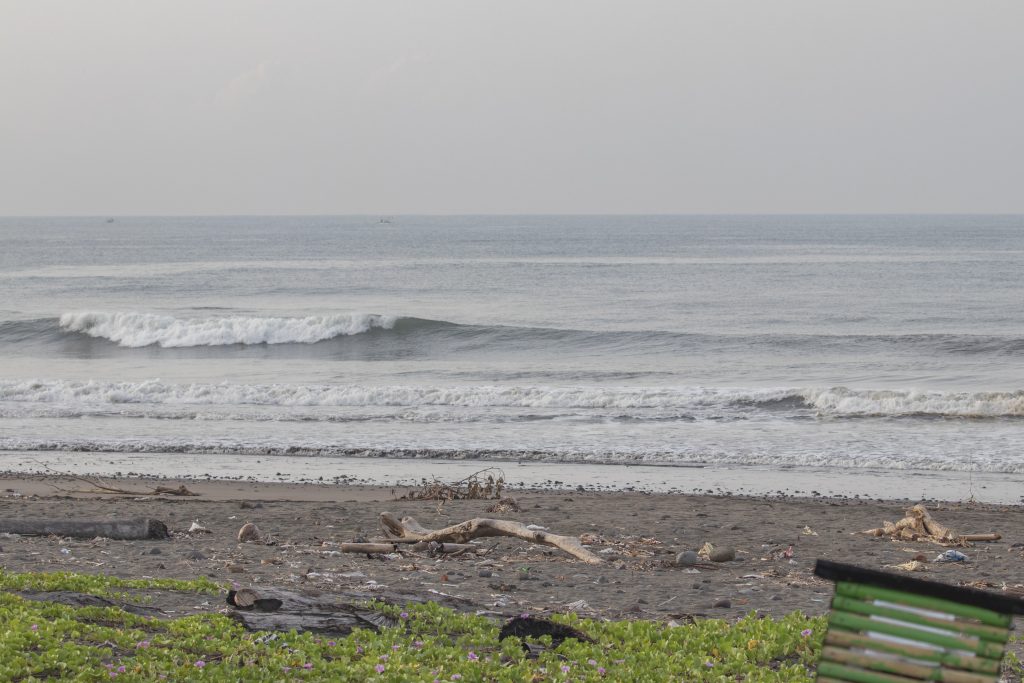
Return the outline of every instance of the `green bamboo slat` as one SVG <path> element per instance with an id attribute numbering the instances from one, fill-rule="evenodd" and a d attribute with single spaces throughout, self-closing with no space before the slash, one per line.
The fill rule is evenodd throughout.
<path id="1" fill-rule="evenodd" d="M 948 667 L 987 673 L 998 673 L 1000 669 L 1000 661 L 982 657 L 962 655 L 954 653 L 880 640 L 850 632 L 831 628 L 826 634 L 825 643 L 847 648 L 860 648 L 895 654 L 920 660 L 933 661 Z"/>
<path id="2" fill-rule="evenodd" d="M 1002 658 L 1002 648 L 995 645 L 972 638 L 950 636 L 933 633 L 914 628 L 895 625 L 844 612 L 832 611 L 829 618 L 829 623 L 851 631 L 870 631 L 892 635 L 918 642 L 928 643 L 949 649 L 969 651 L 982 656 L 998 660 Z"/>
<path id="3" fill-rule="evenodd" d="M 833 609 L 871 615 L 876 615 L 911 623 L 938 628 L 956 633 L 968 634 L 990 642 L 1006 643 L 1009 639 L 1009 634 L 1008 630 L 986 625 L 978 625 L 955 621 L 932 618 L 917 614 L 837 595 L 833 600 L 832 605 Z"/>
<path id="4" fill-rule="evenodd" d="M 920 679 L 912 678 L 853 668 L 831 662 L 823 661 L 818 664 L 818 672 L 820 676 L 856 683 L 919 683 Z"/>
<path id="5" fill-rule="evenodd" d="M 822 651 L 821 658 L 825 660 L 864 669 L 897 675 L 907 676 L 914 679 L 940 681 L 947 683 L 994 683 L 998 678 L 994 675 L 984 675 L 905 661 L 897 659 L 874 657 L 827 645 Z"/>
<path id="6" fill-rule="evenodd" d="M 836 594 L 863 600 L 880 600 L 947 613 L 962 617 L 976 619 L 987 625 L 1009 628 L 1012 622 L 1011 615 L 969 605 L 965 605 L 948 600 L 883 588 L 877 586 L 857 584 L 845 581 L 841 581 L 836 583 Z"/>

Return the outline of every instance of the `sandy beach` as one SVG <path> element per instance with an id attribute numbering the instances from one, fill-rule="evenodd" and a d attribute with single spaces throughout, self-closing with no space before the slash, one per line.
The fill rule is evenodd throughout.
<path id="1" fill-rule="evenodd" d="M 832 586 L 811 574 L 816 557 L 884 569 L 916 558 L 929 560 L 921 578 L 999 590 L 1024 591 L 1024 507 L 1003 505 L 928 502 L 929 511 L 944 524 L 962 533 L 1000 532 L 1003 539 L 963 549 L 971 560 L 963 563 L 933 563 L 943 548 L 927 542 L 897 542 L 853 533 L 902 517 L 908 502 L 814 497 L 657 494 L 635 492 L 524 490 L 511 492 L 522 512 L 488 515 L 489 500 L 424 501 L 399 499 L 413 489 L 371 486 L 129 479 L 104 481 L 139 492 L 153 485 L 186 485 L 196 497 L 112 496 L 69 492 L 89 487 L 75 479 L 14 474 L 0 478 L 0 518 L 80 520 L 150 517 L 165 522 L 173 534 L 170 541 L 77 540 L 54 537 L 0 536 L 0 566 L 9 571 L 72 571 L 126 577 L 190 578 L 201 575 L 243 586 L 272 586 L 309 591 L 338 592 L 379 588 L 464 598 L 477 607 L 501 615 L 574 611 L 589 616 L 676 620 L 707 617 L 733 619 L 753 611 L 777 616 L 797 609 L 811 616 L 827 612 Z M 380 536 L 378 516 L 383 511 L 412 516 L 428 528 L 438 528 L 476 517 L 499 517 L 547 527 L 553 533 L 583 537 L 605 562 L 593 567 L 558 550 L 509 538 L 480 539 L 478 553 L 432 559 L 424 553 L 372 556 L 339 552 L 339 543 Z M 707 542 L 736 549 L 735 561 L 680 567 L 673 561 L 680 551 L 700 549 Z M 238 543 L 237 530 L 250 521 L 272 538 L 272 544 Z M 220 609 L 219 603 L 192 605 L 155 605 L 176 612 Z M 195 521 L 211 533 L 185 533 Z"/>

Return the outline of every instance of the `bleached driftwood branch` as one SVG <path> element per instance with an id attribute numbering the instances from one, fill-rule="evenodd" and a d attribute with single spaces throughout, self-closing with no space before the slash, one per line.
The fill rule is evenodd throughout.
<path id="1" fill-rule="evenodd" d="M 399 519 L 388 512 L 381 512 L 380 519 L 383 530 L 390 536 L 389 541 L 395 543 L 412 543 L 436 541 L 442 543 L 465 543 L 474 538 L 501 536 L 514 537 L 534 543 L 555 547 L 589 564 L 602 564 L 603 560 L 585 548 L 577 538 L 552 534 L 542 530 L 531 529 L 519 522 L 484 518 L 476 518 L 438 530 L 427 529 L 410 517 Z"/>

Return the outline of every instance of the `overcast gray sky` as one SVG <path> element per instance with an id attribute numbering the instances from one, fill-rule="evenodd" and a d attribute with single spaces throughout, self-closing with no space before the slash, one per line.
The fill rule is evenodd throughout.
<path id="1" fill-rule="evenodd" d="M 1024 212 L 1024 1 L 912 0 L 557 1 L 547 0 L 277 1 L 0 0 L 0 214 L 110 214 L 960 212 Z"/>

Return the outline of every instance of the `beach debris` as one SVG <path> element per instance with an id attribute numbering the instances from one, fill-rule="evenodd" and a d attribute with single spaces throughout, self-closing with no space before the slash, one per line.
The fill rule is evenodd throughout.
<path id="1" fill-rule="evenodd" d="M 805 525 L 805 526 L 802 531 L 802 535 L 811 536 L 818 536 L 818 533 L 814 531 L 808 526 Z"/>
<path id="2" fill-rule="evenodd" d="M 255 590 L 247 588 L 243 588 L 238 590 L 229 590 L 226 599 L 228 605 L 242 609 L 255 609 L 260 611 L 269 612 L 279 610 L 283 604 L 282 600 L 275 598 L 262 598 Z"/>
<path id="3" fill-rule="evenodd" d="M 63 493 L 106 495 L 149 496 L 158 496 L 163 495 L 192 497 L 201 495 L 191 491 L 182 484 L 176 487 L 170 486 L 159 486 L 151 487 L 147 490 L 139 490 L 127 489 L 109 484 L 98 478 L 90 478 L 59 471 L 44 465 L 45 469 L 58 476 L 87 484 L 93 488 L 85 489 L 67 489 L 50 482 L 46 483 L 51 487 Z"/>
<path id="4" fill-rule="evenodd" d="M 85 539 L 93 539 L 100 537 L 118 540 L 132 540 L 165 539 L 169 538 L 167 527 L 162 521 L 146 518 L 105 521 L 83 521 L 32 519 L 28 520 L 16 519 L 0 519 L 0 533 L 16 534 L 30 536 L 55 536 Z"/>
<path id="5" fill-rule="evenodd" d="M 679 552 L 675 559 L 675 564 L 678 566 L 693 566 L 697 564 L 700 558 L 697 552 L 690 550 Z"/>
<path id="6" fill-rule="evenodd" d="M 258 526 L 251 522 L 247 522 L 240 529 L 237 536 L 239 543 L 252 542 L 260 543 L 263 539 L 263 536 Z"/>
<path id="7" fill-rule="evenodd" d="M 502 470 L 495 468 L 487 468 L 474 473 L 463 479 L 451 483 L 443 482 L 435 478 L 430 480 L 422 479 L 419 490 L 408 492 L 399 498 L 402 500 L 422 500 L 437 501 L 442 504 L 454 500 L 470 500 L 501 499 L 505 484 L 505 476 Z"/>
<path id="8" fill-rule="evenodd" d="M 400 543 L 414 543 L 436 541 L 442 543 L 466 543 L 474 538 L 500 536 L 516 537 L 533 543 L 555 547 L 589 564 L 600 564 L 605 561 L 585 548 L 577 538 L 553 534 L 546 531 L 534 530 L 519 522 L 486 518 L 476 518 L 438 530 L 427 529 L 410 517 L 399 519 L 388 512 L 381 512 L 380 517 L 381 526 L 391 542 Z"/>
<path id="9" fill-rule="evenodd" d="M 905 563 L 894 565 L 885 565 L 886 568 L 900 569 L 905 571 L 918 572 L 927 570 L 927 565 L 923 562 L 913 560 Z"/>
<path id="10" fill-rule="evenodd" d="M 736 559 L 736 549 L 726 546 L 716 547 L 707 541 L 698 552 L 697 554 L 713 562 L 727 562 Z"/>
<path id="11" fill-rule="evenodd" d="M 963 553 L 954 549 L 950 549 L 938 555 L 934 560 L 934 562 L 944 563 L 947 562 L 966 562 L 971 561 L 969 557 Z"/>
<path id="12" fill-rule="evenodd" d="M 565 605 L 565 609 L 572 612 L 585 611 L 591 610 L 590 606 L 584 599 L 580 599 L 569 603 Z"/>
<path id="13" fill-rule="evenodd" d="M 201 525 L 198 520 L 194 520 L 189 528 L 186 533 L 191 535 L 200 534 L 208 534 L 213 532 Z"/>
<path id="14" fill-rule="evenodd" d="M 959 534 L 936 521 L 923 504 L 917 504 L 906 510 L 906 516 L 895 523 L 885 521 L 882 527 L 866 530 L 858 533 L 879 537 L 888 536 L 894 540 L 923 540 L 946 546 L 966 546 L 973 541 L 993 541 L 1001 539 L 1001 535 L 997 533 L 967 534 Z"/>
<path id="15" fill-rule="evenodd" d="M 500 497 L 496 502 L 486 508 L 485 511 L 490 514 L 504 514 L 513 512 L 517 513 L 522 511 L 517 501 L 511 497 Z"/>

